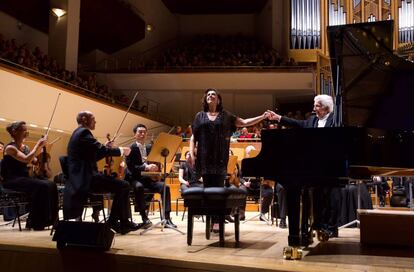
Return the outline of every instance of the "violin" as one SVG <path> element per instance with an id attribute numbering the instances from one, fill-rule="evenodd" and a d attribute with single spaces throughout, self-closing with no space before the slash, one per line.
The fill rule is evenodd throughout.
<path id="1" fill-rule="evenodd" d="M 50 169 L 49 165 L 51 158 L 50 154 L 48 152 L 47 154 L 46 146 L 44 146 L 41 153 L 36 157 L 36 163 L 34 164 L 34 168 L 33 170 L 35 177 L 42 179 L 48 179 L 52 177 L 51 169 Z"/>
<path id="2" fill-rule="evenodd" d="M 105 159 L 104 174 L 108 176 L 111 176 L 113 171 L 112 172 L 112 167 L 114 162 L 112 156 L 106 156 Z M 106 136 L 107 139 L 110 143 L 111 141 L 110 134 L 108 133 Z"/>

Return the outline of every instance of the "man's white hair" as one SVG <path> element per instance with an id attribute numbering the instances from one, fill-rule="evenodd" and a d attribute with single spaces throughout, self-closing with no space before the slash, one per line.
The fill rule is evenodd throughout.
<path id="1" fill-rule="evenodd" d="M 331 96 L 323 94 L 315 96 L 314 101 L 315 102 L 320 103 L 323 107 L 327 107 L 329 113 L 333 112 L 333 106 L 334 106 L 333 102 L 333 98 Z"/>

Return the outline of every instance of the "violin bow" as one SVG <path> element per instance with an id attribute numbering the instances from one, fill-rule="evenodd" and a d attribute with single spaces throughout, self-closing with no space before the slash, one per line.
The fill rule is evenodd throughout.
<path id="1" fill-rule="evenodd" d="M 130 142 L 135 141 L 135 136 L 131 137 L 125 140 L 118 144 L 120 146 L 124 145 L 125 144 Z M 149 131 L 160 128 L 160 127 L 164 127 L 164 125 L 158 125 L 160 126 L 151 127 L 153 128 L 148 128 L 147 131 Z M 172 129 L 168 132 L 170 133 L 172 130 Z M 174 126 L 173 127 L 174 129 Z"/>
<path id="2" fill-rule="evenodd" d="M 59 93 L 54 106 L 52 114 L 49 121 L 45 135 L 45 137 L 47 137 L 50 130 L 51 123 L 55 113 L 57 106 L 61 93 Z"/>
<path id="3" fill-rule="evenodd" d="M 51 145 L 60 140 L 61 138 L 62 137 L 57 137 L 56 139 L 49 143 L 49 145 Z"/>
<path id="4" fill-rule="evenodd" d="M 120 130 L 130 110 L 139 92 L 140 91 L 137 91 L 134 96 L 130 103 L 130 104 L 121 122 L 118 127 L 118 128 L 111 141 L 113 142 L 118 136 Z"/>

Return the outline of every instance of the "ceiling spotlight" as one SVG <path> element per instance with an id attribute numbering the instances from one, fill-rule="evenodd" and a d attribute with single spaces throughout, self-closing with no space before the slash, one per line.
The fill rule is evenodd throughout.
<path id="1" fill-rule="evenodd" d="M 66 11 L 62 9 L 56 8 L 52 8 L 51 10 L 53 15 L 54 15 L 59 18 L 65 15 L 66 13 Z"/>
<path id="2" fill-rule="evenodd" d="M 146 26 L 146 30 L 149 32 L 153 31 L 153 26 L 151 24 L 147 24 Z"/>

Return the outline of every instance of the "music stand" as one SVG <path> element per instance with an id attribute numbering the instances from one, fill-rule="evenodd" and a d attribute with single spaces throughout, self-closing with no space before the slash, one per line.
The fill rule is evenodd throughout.
<path id="1" fill-rule="evenodd" d="M 260 179 L 259 197 L 259 213 L 251 217 L 246 219 L 243 223 L 243 224 L 256 218 L 261 216 L 262 214 L 262 200 L 263 182 L 265 181 L 264 179 Z M 263 218 L 265 221 L 267 225 L 271 225 L 273 221 L 274 220 L 268 220 L 267 218 Z M 271 212 L 269 208 L 269 213 Z M 276 190 L 276 188 L 273 189 Z M 277 219 L 276 222 L 277 223 Z M 275 225 L 277 226 L 277 224 Z"/>
<path id="2" fill-rule="evenodd" d="M 166 178 L 171 169 L 175 158 L 175 154 L 181 144 L 182 138 L 178 136 L 169 134 L 162 132 L 156 139 L 147 158 L 147 161 L 156 162 L 163 166 L 162 170 L 164 182 L 161 212 L 162 217 L 160 221 L 155 224 L 147 229 L 143 230 L 140 234 L 141 235 L 145 234 L 147 231 L 151 230 L 157 226 L 161 226 L 161 232 L 164 228 L 166 226 L 167 220 L 165 216 L 165 207 L 166 185 Z M 184 235 L 185 233 L 171 226 L 167 227 L 176 231 Z"/>

